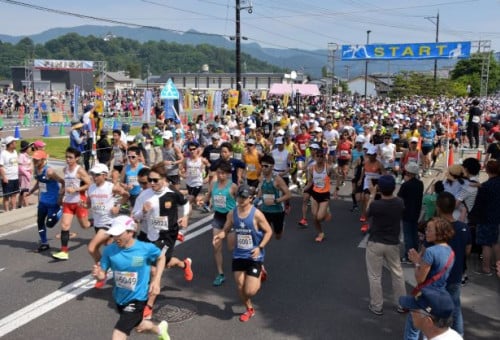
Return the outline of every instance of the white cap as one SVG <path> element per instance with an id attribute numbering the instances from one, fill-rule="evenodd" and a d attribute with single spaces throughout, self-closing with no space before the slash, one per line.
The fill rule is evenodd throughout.
<path id="1" fill-rule="evenodd" d="M 128 216 L 123 215 L 119 215 L 121 216 L 118 216 L 112 220 L 111 227 L 107 230 L 107 234 L 114 236 L 118 236 L 125 232 L 126 231 L 136 231 L 136 224 L 132 218 Z"/>
<path id="2" fill-rule="evenodd" d="M 126 137 L 126 141 L 129 143 L 133 143 L 135 140 L 135 136 L 129 135 Z"/>
<path id="3" fill-rule="evenodd" d="M 281 137 L 277 137 L 275 141 L 276 146 L 277 145 L 284 144 L 283 138 Z"/>
<path id="4" fill-rule="evenodd" d="M 363 149 L 365 149 L 370 150 L 373 146 L 371 143 L 367 142 L 363 144 Z"/>
<path id="5" fill-rule="evenodd" d="M 377 147 L 372 145 L 367 151 L 366 153 L 372 155 L 376 155 L 378 150 L 377 151 Z"/>
<path id="6" fill-rule="evenodd" d="M 280 129 L 277 130 L 277 135 L 281 135 L 281 136 L 285 135 L 285 131 L 284 130 L 280 128 Z"/>
<path id="7" fill-rule="evenodd" d="M 256 143 L 255 139 L 251 138 L 250 138 L 246 141 L 246 145 L 247 144 L 255 145 Z"/>
<path id="8" fill-rule="evenodd" d="M 431 121 L 426 120 L 428 121 L 425 122 L 425 126 L 431 126 L 432 125 Z"/>
<path id="9" fill-rule="evenodd" d="M 411 137 L 410 139 L 410 143 L 414 142 L 418 143 L 418 138 L 416 137 Z"/>
<path id="10" fill-rule="evenodd" d="M 395 129 L 399 129 L 400 125 L 399 127 L 399 124 L 394 124 L 393 128 Z"/>
<path id="11" fill-rule="evenodd" d="M 96 174 L 109 173 L 109 170 L 107 166 L 103 163 L 97 163 L 99 164 L 95 164 L 90 170 L 90 173 Z"/>
<path id="12" fill-rule="evenodd" d="M 173 135 L 171 131 L 167 130 L 168 131 L 164 131 L 162 137 L 164 139 L 172 139 L 173 137 Z"/>
<path id="13" fill-rule="evenodd" d="M 314 130 L 314 132 L 321 132 L 324 130 L 322 128 L 318 126 L 318 128 L 317 126 Z"/>
<path id="14" fill-rule="evenodd" d="M 360 135 L 358 135 L 355 140 L 355 143 L 364 143 L 365 141 L 365 140 L 364 136 Z"/>
<path id="15" fill-rule="evenodd" d="M 16 141 L 19 139 L 12 136 L 7 136 L 9 137 L 6 137 L 4 141 L 6 146 L 7 145 L 8 145 L 14 141 Z"/>
<path id="16" fill-rule="evenodd" d="M 233 129 L 232 136 L 235 137 L 240 137 L 241 135 L 241 131 L 237 129 L 235 129 L 234 131 Z"/>

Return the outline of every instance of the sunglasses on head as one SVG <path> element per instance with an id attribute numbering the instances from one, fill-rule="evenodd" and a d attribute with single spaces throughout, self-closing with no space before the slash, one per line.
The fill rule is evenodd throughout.
<path id="1" fill-rule="evenodd" d="M 159 182 L 161 178 L 152 178 L 148 177 L 148 182 L 151 183 L 157 183 Z"/>

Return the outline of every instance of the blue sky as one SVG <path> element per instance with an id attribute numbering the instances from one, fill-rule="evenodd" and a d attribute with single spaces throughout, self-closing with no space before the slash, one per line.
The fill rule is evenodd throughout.
<path id="1" fill-rule="evenodd" d="M 500 52 L 500 27 L 497 23 L 500 10 L 500 0 L 311 0 L 252 0 L 252 13 L 241 10 L 241 32 L 248 40 L 266 47 L 280 48 L 325 49 L 329 43 L 346 44 L 363 44 L 366 40 L 366 31 L 370 30 L 370 41 L 380 43 L 431 42 L 435 40 L 436 27 L 434 18 L 439 10 L 440 20 L 439 41 L 462 41 L 491 40 L 493 49 Z M 83 1 L 51 0 L 26 0 L 21 2 L 79 14 L 143 25 L 149 25 L 181 31 L 192 29 L 202 32 L 218 34 L 226 36 L 235 35 L 235 0 L 184 0 L 180 1 L 164 0 L 87 0 Z M 54 14 L 0 1 L 0 11 L 2 15 L 2 33 L 12 35 L 27 35 L 41 32 L 49 28 L 78 26 L 86 24 L 105 25 L 109 23 L 66 15 Z M 247 6 L 249 1 L 242 1 L 242 5 Z"/>

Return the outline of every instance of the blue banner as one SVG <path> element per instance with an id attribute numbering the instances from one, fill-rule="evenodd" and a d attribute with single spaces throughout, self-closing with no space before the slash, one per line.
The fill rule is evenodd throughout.
<path id="1" fill-rule="evenodd" d="M 386 44 L 350 45 L 342 45 L 342 60 L 346 61 L 353 60 L 389 60 L 404 59 L 402 60 L 447 59 L 466 58 L 470 57 L 471 46 L 471 42 L 438 42 L 440 43 Z"/>
<path id="2" fill-rule="evenodd" d="M 176 115 L 173 107 L 174 105 L 174 100 L 172 99 L 165 99 L 164 102 L 164 110 L 165 112 L 164 119 L 171 119 L 175 120 L 176 119 Z"/>

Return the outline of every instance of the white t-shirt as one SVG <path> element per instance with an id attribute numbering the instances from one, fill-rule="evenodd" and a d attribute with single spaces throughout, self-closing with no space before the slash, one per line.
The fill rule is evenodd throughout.
<path id="1" fill-rule="evenodd" d="M 427 339 L 430 340 L 463 340 L 463 337 L 454 330 L 450 328 L 447 328 L 449 329 L 445 332 L 435 337 Z"/>
<path id="2" fill-rule="evenodd" d="M 1 151 L 0 162 L 0 166 L 4 166 L 5 174 L 8 180 L 16 180 L 20 177 L 18 177 L 19 172 L 18 167 L 18 156 L 17 151 L 10 152 L 6 150 L 2 150 L 4 151 Z"/>

